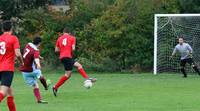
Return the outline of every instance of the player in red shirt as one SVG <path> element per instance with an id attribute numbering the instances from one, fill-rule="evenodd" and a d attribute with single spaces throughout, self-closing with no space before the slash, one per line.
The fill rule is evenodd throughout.
<path id="1" fill-rule="evenodd" d="M 70 33 L 66 27 L 63 31 L 64 33 L 64 34 L 58 38 L 55 49 L 55 52 L 60 52 L 60 57 L 59 57 L 61 61 L 64 66 L 65 70 L 65 73 L 54 86 L 53 89 L 54 96 L 57 96 L 57 91 L 60 86 L 71 77 L 73 66 L 77 67 L 78 70 L 81 75 L 86 79 L 88 79 L 92 81 L 93 82 L 97 81 L 96 80 L 95 78 L 89 78 L 89 77 L 85 71 L 84 70 L 81 64 L 77 62 L 73 59 L 73 51 L 75 51 L 76 42 L 76 38 L 72 35 Z"/>
<path id="2" fill-rule="evenodd" d="M 14 100 L 13 93 L 11 86 L 14 74 L 14 68 L 15 60 L 15 56 L 17 57 L 21 65 L 23 65 L 23 62 L 22 57 L 20 51 L 20 47 L 18 39 L 16 36 L 12 35 L 12 23 L 9 21 L 4 21 L 3 24 L 3 32 L 5 32 L 1 35 L 0 36 L 0 79 L 1 83 L 0 88 L 0 103 L 7 95 L 7 103 L 9 110 L 10 111 L 16 111 L 16 108 Z"/>
<path id="3" fill-rule="evenodd" d="M 48 102 L 42 100 L 39 89 L 39 86 L 37 82 L 37 80 L 38 78 L 44 87 L 46 91 L 47 89 L 48 91 L 48 87 L 46 81 L 46 80 L 42 74 L 41 70 L 40 59 L 40 53 L 38 48 L 40 45 L 42 41 L 43 40 L 39 37 L 35 37 L 33 41 L 33 43 L 28 43 L 24 49 L 23 54 L 24 66 L 22 66 L 20 67 L 20 71 L 22 71 L 23 77 L 25 81 L 29 86 L 33 87 L 33 91 L 36 99 L 38 103 L 40 103 L 47 104 Z"/>

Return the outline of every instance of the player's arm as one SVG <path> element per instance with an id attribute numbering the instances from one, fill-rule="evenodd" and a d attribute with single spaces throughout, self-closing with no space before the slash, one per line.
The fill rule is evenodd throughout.
<path id="1" fill-rule="evenodd" d="M 74 51 L 75 53 L 76 47 L 76 39 L 75 36 L 72 42 L 72 52 L 71 52 L 73 57 L 75 58 Z"/>
<path id="2" fill-rule="evenodd" d="M 193 49 L 192 48 L 188 43 L 187 47 L 189 51 L 189 54 L 192 54 L 193 53 Z"/>
<path id="3" fill-rule="evenodd" d="M 177 50 L 177 47 L 175 47 L 173 51 L 171 56 L 169 57 L 172 58 L 174 58 L 172 57 L 176 54 Z"/>
<path id="4" fill-rule="evenodd" d="M 43 58 L 40 54 L 39 57 L 39 59 L 43 60 L 44 58 L 44 56 Z"/>
<path id="5" fill-rule="evenodd" d="M 55 53 L 59 52 L 60 51 L 59 46 L 59 38 L 56 43 L 55 49 Z"/>
<path id="6" fill-rule="evenodd" d="M 36 64 L 36 68 L 39 69 L 41 69 L 40 59 L 39 58 L 35 58 L 34 60 Z"/>
<path id="7" fill-rule="evenodd" d="M 39 69 L 41 69 L 40 58 L 41 57 L 39 51 L 36 51 L 34 54 L 34 60 L 36 64 L 36 68 Z"/>
<path id="8" fill-rule="evenodd" d="M 15 54 L 21 65 L 24 65 L 23 59 L 21 54 L 20 49 L 15 49 Z"/>
<path id="9" fill-rule="evenodd" d="M 72 50 L 75 51 L 75 45 L 72 45 Z"/>
<path id="10" fill-rule="evenodd" d="M 72 50 L 75 51 L 76 47 L 76 38 L 73 39 Z"/>
<path id="11" fill-rule="evenodd" d="M 60 50 L 56 45 L 55 49 L 55 53 L 59 52 Z"/>
<path id="12" fill-rule="evenodd" d="M 189 54 L 188 55 L 192 58 L 193 49 L 192 48 L 189 44 L 187 44 L 187 48 L 189 52 Z"/>
<path id="13" fill-rule="evenodd" d="M 19 61 L 21 65 L 24 65 L 23 59 L 21 54 L 19 42 L 16 36 L 14 39 L 13 37 L 13 45 L 14 43 L 13 47 L 15 51 L 15 55 Z"/>

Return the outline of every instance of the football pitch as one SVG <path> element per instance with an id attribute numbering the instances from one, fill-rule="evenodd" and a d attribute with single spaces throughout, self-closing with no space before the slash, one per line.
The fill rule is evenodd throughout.
<path id="1" fill-rule="evenodd" d="M 33 94 L 32 88 L 25 85 L 23 80 L 21 74 L 17 73 L 16 72 L 14 80 L 13 85 L 15 92 L 15 99 L 17 107 L 17 111 L 198 111 L 200 108 L 200 77 L 197 75 L 191 75 L 187 78 L 182 78 L 181 74 L 161 74 L 155 76 L 149 73 L 149 74 L 110 74 L 105 73 L 93 74 L 90 76 L 98 78 L 98 80 L 90 90 L 83 88 L 83 81 L 82 77 L 78 74 L 73 74 L 70 80 L 65 83 L 58 91 L 58 97 L 54 97 L 51 90 L 46 91 L 40 86 L 43 98 L 49 102 L 49 104 L 36 104 Z M 54 74 L 52 73 L 45 76 L 50 79 L 51 79 L 52 83 L 56 82 L 60 76 L 60 74 Z M 0 106 L 1 111 L 8 111 L 5 99 Z"/>

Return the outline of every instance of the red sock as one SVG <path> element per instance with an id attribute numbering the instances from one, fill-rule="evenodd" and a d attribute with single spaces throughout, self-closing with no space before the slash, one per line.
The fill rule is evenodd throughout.
<path id="1" fill-rule="evenodd" d="M 89 77 L 86 72 L 85 72 L 83 68 L 81 68 L 77 70 L 79 71 L 79 72 L 82 76 L 83 77 L 86 79 L 90 78 Z"/>
<path id="2" fill-rule="evenodd" d="M 62 85 L 63 85 L 65 81 L 69 79 L 69 77 L 66 77 L 65 75 L 61 77 L 54 87 L 56 89 L 57 89 Z"/>
<path id="3" fill-rule="evenodd" d="M 41 96 L 40 93 L 39 88 L 34 88 L 34 94 L 35 96 L 37 101 L 40 101 L 41 100 Z"/>
<path id="4" fill-rule="evenodd" d="M 9 96 L 8 98 L 7 96 L 7 103 L 9 110 L 10 111 L 16 111 L 16 105 L 15 107 L 14 97 L 13 96 Z"/>
<path id="5" fill-rule="evenodd" d="M 0 92 L 0 104 L 1 102 L 4 98 L 4 94 Z"/>

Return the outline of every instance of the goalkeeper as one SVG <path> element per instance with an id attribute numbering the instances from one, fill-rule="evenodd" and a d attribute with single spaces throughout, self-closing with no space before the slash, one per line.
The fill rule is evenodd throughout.
<path id="1" fill-rule="evenodd" d="M 189 63 L 195 71 L 196 72 L 200 75 L 200 73 L 197 67 L 197 66 L 193 60 L 192 55 L 193 50 L 192 50 L 191 46 L 187 43 L 184 42 L 184 39 L 181 35 L 178 40 L 179 44 L 176 45 L 173 51 L 171 58 L 173 58 L 173 56 L 177 53 L 175 52 L 179 52 L 181 56 L 180 64 L 181 68 L 181 71 L 186 79 L 187 75 L 187 73 L 185 71 L 185 67 L 186 63 Z"/>

